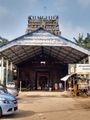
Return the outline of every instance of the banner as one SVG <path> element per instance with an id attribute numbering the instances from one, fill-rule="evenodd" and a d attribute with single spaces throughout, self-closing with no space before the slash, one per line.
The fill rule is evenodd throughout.
<path id="1" fill-rule="evenodd" d="M 76 64 L 76 73 L 81 74 L 90 74 L 90 64 Z"/>

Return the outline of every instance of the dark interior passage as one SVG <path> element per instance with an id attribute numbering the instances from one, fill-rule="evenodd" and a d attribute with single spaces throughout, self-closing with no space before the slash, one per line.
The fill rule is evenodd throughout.
<path id="1" fill-rule="evenodd" d="M 18 65 L 18 80 L 21 81 L 22 81 L 22 88 L 25 88 L 31 90 L 46 90 L 50 87 L 54 90 L 55 83 L 59 84 L 60 80 L 61 77 L 65 76 L 68 72 L 68 65 L 66 64 L 61 64 L 57 58 L 54 58 L 49 56 L 45 54 L 41 54 L 37 56 L 36 56 L 31 59 L 26 60 L 28 61 L 22 63 Z"/>

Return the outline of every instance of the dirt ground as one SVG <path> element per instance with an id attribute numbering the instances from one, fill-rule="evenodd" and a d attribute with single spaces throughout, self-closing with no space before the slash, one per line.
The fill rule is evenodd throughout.
<path id="1" fill-rule="evenodd" d="M 21 97 L 18 97 L 18 103 L 19 101 L 18 108 L 19 108 L 18 112 L 13 115 L 5 116 L 2 117 L 1 120 L 90 120 L 90 97 L 75 97 L 71 98 L 73 97 L 61 96 L 45 96 L 47 97 L 33 96 L 25 95 Z"/>

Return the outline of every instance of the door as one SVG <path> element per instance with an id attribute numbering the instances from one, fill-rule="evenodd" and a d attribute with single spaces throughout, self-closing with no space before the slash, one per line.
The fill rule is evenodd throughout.
<path id="1" fill-rule="evenodd" d="M 37 75 L 37 90 L 46 90 L 48 86 L 49 82 L 49 73 L 47 72 L 38 72 Z"/>

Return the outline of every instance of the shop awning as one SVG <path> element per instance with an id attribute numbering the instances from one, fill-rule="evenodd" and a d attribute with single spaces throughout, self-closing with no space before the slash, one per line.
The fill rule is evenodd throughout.
<path id="1" fill-rule="evenodd" d="M 60 79 L 62 81 L 66 81 L 71 77 L 77 73 L 73 73 L 75 74 L 71 74 L 67 75 Z"/>
<path id="2" fill-rule="evenodd" d="M 61 81 L 67 81 L 69 79 L 70 75 L 66 75 L 65 77 L 61 78 Z"/>

